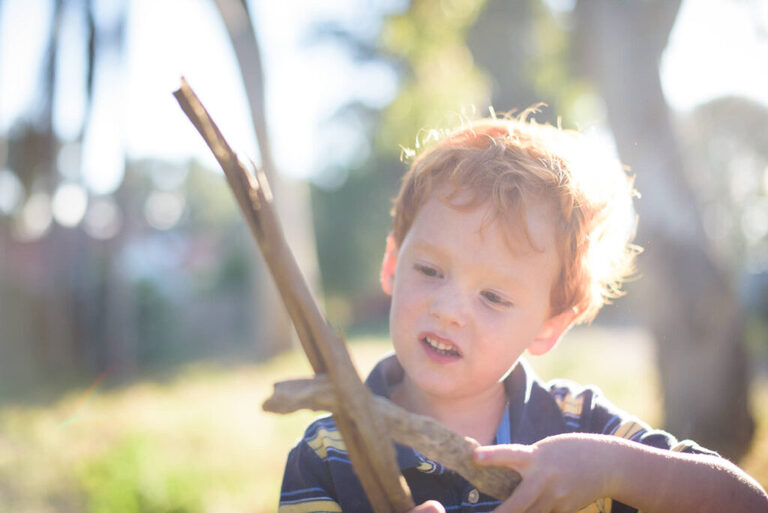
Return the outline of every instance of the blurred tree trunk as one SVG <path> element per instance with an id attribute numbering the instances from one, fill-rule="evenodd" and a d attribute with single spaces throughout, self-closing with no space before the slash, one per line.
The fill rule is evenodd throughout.
<path id="1" fill-rule="evenodd" d="M 75 346 L 78 336 L 78 325 L 73 314 L 77 304 L 77 299 L 71 286 L 70 275 L 72 260 L 72 249 L 65 233 L 53 222 L 48 236 L 32 244 L 33 251 L 41 252 L 38 257 L 42 277 L 37 295 L 39 303 L 39 336 L 32 340 L 37 349 L 36 354 L 45 372 L 73 371 Z M 54 191 L 58 181 L 57 158 L 59 143 L 53 128 L 53 114 L 56 85 L 56 70 L 58 43 L 64 4 L 62 0 L 54 0 L 53 13 L 47 42 L 42 84 L 42 95 L 36 123 L 25 126 L 26 130 L 19 141 L 18 154 L 28 160 L 23 167 L 28 174 L 28 184 L 49 193 Z"/>
<path id="2" fill-rule="evenodd" d="M 617 2 L 612 0 L 581 0 L 576 7 L 576 38 L 580 67 L 596 86 L 606 103 L 608 116 L 621 159 L 636 175 L 636 186 L 644 196 L 635 204 L 640 217 L 638 241 L 646 250 L 640 259 L 642 278 L 635 287 L 641 291 L 642 310 L 657 342 L 657 355 L 663 386 L 666 427 L 680 437 L 690 437 L 730 458 L 738 458 L 747 450 L 754 428 L 748 404 L 748 373 L 744 345 L 744 320 L 733 285 L 726 273 L 712 258 L 695 198 L 683 172 L 685 163 L 671 123 L 669 110 L 661 88 L 659 69 L 660 59 L 675 21 L 680 1 Z"/>
<path id="3" fill-rule="evenodd" d="M 317 296 L 319 292 L 319 275 L 308 188 L 304 183 L 297 182 L 287 186 L 278 174 L 273 157 L 267 127 L 265 103 L 265 84 L 260 51 L 253 23 L 246 2 L 242 0 L 214 0 L 223 19 L 238 61 L 249 104 L 251 118 L 258 141 L 262 166 L 275 193 L 276 203 L 288 241 L 306 278 Z M 265 358 L 289 349 L 295 344 L 295 338 L 288 315 L 265 265 L 260 257 L 254 257 L 260 264 L 251 266 L 255 290 L 253 307 L 257 357 Z M 257 253 L 255 246 L 251 244 L 252 252 Z"/>
<path id="4" fill-rule="evenodd" d="M 140 346 L 144 341 L 139 339 L 138 327 L 139 319 L 135 284 L 122 275 L 118 261 L 118 257 L 129 243 L 130 234 L 139 228 L 129 226 L 126 218 L 126 224 L 110 241 L 97 241 L 83 236 L 83 246 L 89 249 L 80 258 L 88 258 L 88 268 L 83 270 L 79 282 L 88 285 L 84 293 L 87 298 L 87 307 L 83 314 L 88 331 L 88 342 L 83 347 L 82 357 L 88 359 L 93 370 L 101 372 L 108 371 L 113 380 L 127 380 L 135 376 L 140 364 Z M 122 0 L 114 2 L 120 13 L 112 25 L 97 25 L 95 8 L 96 0 L 86 0 L 81 7 L 84 11 L 86 26 L 85 36 L 87 53 L 85 85 L 86 97 L 82 126 L 77 140 L 81 153 L 93 106 L 97 60 L 103 53 L 114 52 L 123 57 L 129 2 Z M 130 212 L 129 202 L 120 188 L 112 194 L 120 212 Z"/>
<path id="5" fill-rule="evenodd" d="M 532 35 L 534 2 L 530 0 L 517 1 L 499 0 L 487 0 L 486 5 L 468 34 L 467 44 L 477 64 L 491 73 L 491 83 L 492 95 L 490 103 L 498 112 L 504 112 L 514 109 L 518 111 L 543 101 L 535 89 L 529 74 L 521 71 L 527 68 L 532 50 Z"/>
<path id="6" fill-rule="evenodd" d="M 96 255 L 93 243 L 80 228 L 63 228 L 53 221 L 47 232 L 34 241 L 18 241 L 6 230 L 4 237 L 9 253 L 14 252 L 17 264 L 23 265 L 24 271 L 15 273 L 12 264 L 1 269 L 2 277 L 19 296 L 27 315 L 18 315 L 10 321 L 14 335 L 13 345 L 22 347 L 33 356 L 34 362 L 28 366 L 51 377 L 68 375 L 78 371 L 88 373 L 110 368 L 129 376 L 136 365 L 135 339 L 128 339 L 120 329 L 124 323 L 115 324 L 110 319 L 130 316 L 129 308 L 117 313 L 110 310 L 111 301 L 97 301 L 89 287 L 95 273 L 89 266 Z M 82 125 L 74 143 L 82 148 L 83 134 L 88 123 L 92 101 L 97 42 L 93 0 L 76 3 L 60 0 L 51 0 L 53 14 L 49 29 L 45 34 L 45 48 L 38 100 L 24 119 L 18 119 L 10 135 L 8 164 L 24 184 L 28 197 L 35 192 L 47 193 L 49 201 L 61 180 L 57 162 L 61 145 L 53 126 L 54 104 L 58 85 L 57 70 L 59 40 L 65 9 L 82 9 L 86 27 L 84 33 L 87 52 L 85 85 L 86 99 Z M 105 38 L 108 44 L 121 44 L 125 14 L 124 9 L 111 37 Z M 111 288 L 127 288 L 126 284 L 120 282 Z M 93 319 L 101 319 L 104 323 L 94 323 Z M 13 306 L 16 298 L 10 298 Z"/>

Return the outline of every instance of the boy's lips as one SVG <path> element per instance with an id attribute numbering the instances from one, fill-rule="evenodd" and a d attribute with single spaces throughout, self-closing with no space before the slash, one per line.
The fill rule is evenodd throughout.
<path id="1" fill-rule="evenodd" d="M 462 357 L 462 353 L 459 347 L 454 343 L 448 339 L 440 336 L 432 332 L 421 332 L 418 338 L 421 343 L 438 355 L 439 355 L 451 358 L 458 358 Z"/>

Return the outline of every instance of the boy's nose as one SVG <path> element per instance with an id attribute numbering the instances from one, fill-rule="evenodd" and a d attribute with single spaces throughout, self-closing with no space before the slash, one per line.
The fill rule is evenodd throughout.
<path id="1" fill-rule="evenodd" d="M 462 294 L 454 290 L 446 290 L 435 296 L 429 306 L 429 314 L 447 324 L 462 327 L 467 324 L 468 316 L 468 307 L 465 299 Z"/>

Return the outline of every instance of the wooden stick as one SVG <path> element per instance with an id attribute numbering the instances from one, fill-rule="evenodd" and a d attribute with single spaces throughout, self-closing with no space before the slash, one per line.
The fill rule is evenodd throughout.
<path id="1" fill-rule="evenodd" d="M 183 78 L 182 85 L 174 94 L 185 113 L 209 146 L 220 165 L 274 278 L 310 362 L 318 377 L 313 380 L 275 384 L 275 394 L 264 406 L 268 411 L 288 412 L 303 408 L 319 409 L 332 411 L 356 472 L 376 513 L 404 512 L 414 507 L 406 482 L 399 476 L 391 440 L 413 447 L 423 454 L 458 472 L 485 493 L 503 500 L 510 495 L 521 479 L 518 473 L 509 469 L 482 467 L 473 464 L 472 453 L 478 442 L 454 433 L 430 418 L 411 414 L 383 398 L 373 396 L 360 380 L 343 341 L 327 323 L 318 308 L 286 243 L 272 203 L 273 197 L 264 173 L 250 174 L 234 153 L 197 97 Z"/>
<path id="2" fill-rule="evenodd" d="M 387 433 L 394 441 L 413 448 L 429 458 L 437 461 L 460 474 L 482 492 L 501 500 L 506 499 L 521 481 L 521 477 L 516 471 L 501 467 L 486 467 L 475 464 L 472 456 L 474 449 L 480 445 L 475 439 L 460 436 L 429 417 L 413 414 L 401 408 L 384 397 L 373 396 L 374 410 L 377 419 L 385 425 Z M 319 375 L 312 379 L 294 380 L 275 383 L 273 395 L 264 402 L 263 409 L 275 413 L 289 413 L 302 409 L 308 409 L 334 412 L 339 407 L 327 376 Z"/>
<path id="3" fill-rule="evenodd" d="M 181 107 L 214 154 L 222 169 L 263 255 L 294 324 L 303 347 L 316 373 L 327 373 L 338 404 L 334 416 L 356 473 L 375 513 L 403 513 L 415 507 L 408 486 L 399 474 L 393 445 L 382 424 L 377 422 L 373 413 L 371 395 L 358 376 L 344 342 L 327 323 L 318 308 L 286 242 L 272 203 L 273 199 L 264 173 L 250 174 L 232 150 L 200 101 L 182 77 L 181 87 L 173 93 Z"/>

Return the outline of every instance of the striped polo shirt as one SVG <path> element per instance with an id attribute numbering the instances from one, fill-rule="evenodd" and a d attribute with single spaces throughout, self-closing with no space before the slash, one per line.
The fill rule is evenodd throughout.
<path id="1" fill-rule="evenodd" d="M 652 429 L 643 422 L 619 409 L 603 398 L 597 387 L 584 387 L 567 380 L 541 381 L 521 358 L 504 382 L 507 399 L 507 406 L 497 430 L 495 444 L 513 443 L 531 444 L 551 435 L 576 432 L 614 435 L 658 448 L 701 454 L 717 454 L 689 441 L 679 442 L 667 432 Z M 300 442 L 289 453 L 281 491 L 279 513 L 315 513 L 328 512 L 369 513 L 372 509 L 353 470 L 343 441 L 331 415 L 315 421 L 309 426 Z M 416 505 L 433 498 L 443 504 L 448 513 L 490 512 L 500 504 L 498 500 L 479 492 L 473 485 L 457 474 L 411 448 L 396 444 L 396 456 L 401 473 L 408 482 Z M 377 364 L 367 379 L 365 384 L 376 394 L 389 397 L 391 390 L 402 381 L 404 371 L 394 355 L 390 355 Z M 634 513 L 638 510 L 607 498 L 585 507 L 578 513 Z"/>

